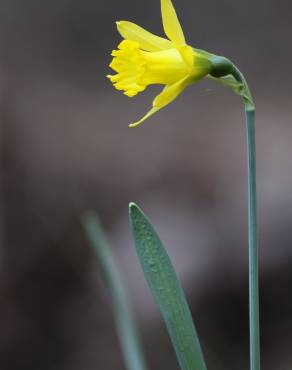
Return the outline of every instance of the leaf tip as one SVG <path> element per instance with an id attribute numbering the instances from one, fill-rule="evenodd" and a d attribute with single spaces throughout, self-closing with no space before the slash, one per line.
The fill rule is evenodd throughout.
<path id="1" fill-rule="evenodd" d="M 132 202 L 130 202 L 129 205 L 129 209 L 130 215 L 133 211 L 138 210 L 139 210 L 139 208 L 136 203 Z"/>
<path id="2" fill-rule="evenodd" d="M 97 218 L 98 220 L 96 213 L 93 211 L 90 210 L 86 211 L 80 216 L 81 224 L 85 226 L 91 224 L 93 222 L 97 222 Z"/>
<path id="3" fill-rule="evenodd" d="M 136 203 L 132 202 L 130 202 L 129 205 L 129 214 L 132 225 L 137 224 L 138 220 L 140 220 L 145 217 L 142 211 Z"/>

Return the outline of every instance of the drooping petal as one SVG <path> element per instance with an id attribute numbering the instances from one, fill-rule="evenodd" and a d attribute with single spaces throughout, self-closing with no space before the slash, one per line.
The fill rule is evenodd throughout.
<path id="1" fill-rule="evenodd" d="M 153 106 L 159 109 L 163 108 L 164 107 L 170 103 L 181 93 L 182 93 L 185 88 L 189 85 L 191 80 L 189 76 L 188 76 L 171 85 L 167 85 L 160 94 L 156 96 L 153 102 Z"/>
<path id="2" fill-rule="evenodd" d="M 153 108 L 140 120 L 134 123 L 129 125 L 129 127 L 136 127 L 162 108 L 164 107 L 173 101 L 189 84 L 193 82 L 191 78 L 188 76 L 173 84 L 165 86 L 165 87 L 160 94 L 156 96 L 153 102 Z"/>
<path id="3" fill-rule="evenodd" d="M 185 38 L 175 10 L 171 0 L 161 0 L 161 7 L 162 19 L 164 31 L 167 36 L 172 42 L 178 46 L 185 45 Z"/>
<path id="4" fill-rule="evenodd" d="M 139 26 L 134 23 L 127 21 L 120 21 L 116 22 L 118 30 L 122 37 L 129 40 L 138 42 L 140 44 L 140 48 L 146 51 L 159 51 L 167 49 L 173 47 L 171 42 L 164 38 L 155 35 L 146 30 Z"/>
<path id="5" fill-rule="evenodd" d="M 129 127 L 135 127 L 142 123 L 144 121 L 151 116 L 156 113 L 159 109 L 160 108 L 153 107 L 143 118 L 136 122 L 129 125 Z"/>

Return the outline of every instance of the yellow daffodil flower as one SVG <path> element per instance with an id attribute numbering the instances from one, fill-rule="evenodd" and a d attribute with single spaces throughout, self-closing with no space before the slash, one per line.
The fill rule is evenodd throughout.
<path id="1" fill-rule="evenodd" d="M 113 59 L 110 66 L 117 74 L 107 76 L 118 90 L 123 90 L 125 95 L 132 97 L 140 92 L 144 91 L 147 86 L 153 84 L 161 84 L 165 86 L 162 92 L 155 97 L 152 108 L 143 118 L 136 122 L 131 124 L 130 127 L 136 126 L 165 106 L 172 102 L 185 88 L 201 79 L 210 73 L 212 66 L 210 54 L 193 48 L 186 44 L 184 35 L 171 0 L 161 0 L 161 5 L 162 19 L 164 31 L 168 39 L 157 36 L 147 31 L 136 24 L 126 21 L 117 22 L 117 28 L 124 40 L 119 44 L 118 49 L 112 52 Z"/>

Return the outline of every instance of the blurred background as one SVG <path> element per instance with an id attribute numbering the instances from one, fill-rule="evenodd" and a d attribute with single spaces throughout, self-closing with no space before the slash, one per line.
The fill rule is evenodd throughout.
<path id="1" fill-rule="evenodd" d="M 129 201 L 136 201 L 151 219 L 166 245 L 188 297 L 210 370 L 248 369 L 248 317 L 245 128 L 241 101 L 228 90 L 209 81 L 204 81 L 190 88 L 172 104 L 136 129 L 128 129 L 127 125 L 145 114 L 159 88 L 153 87 L 131 100 L 113 88 L 104 76 L 109 73 L 110 53 L 120 40 L 114 21 L 123 19 L 131 20 L 158 34 L 162 34 L 159 0 L 138 1 L 58 0 L 1 0 L 0 24 L 1 168 L 0 201 L 0 369 L 5 370 L 95 370 L 124 370 L 108 296 L 102 281 L 98 265 L 85 239 L 80 223 L 80 215 L 88 209 L 96 210 L 106 230 L 123 275 L 138 320 L 149 369 L 179 369 L 164 326 L 151 297 L 137 262 L 129 231 L 127 209 Z M 262 365 L 265 370 L 284 370 L 292 368 L 292 299 L 291 295 L 292 273 L 292 116 L 290 71 L 292 63 L 291 43 L 292 39 L 291 2 L 287 0 L 205 1 L 176 0 L 175 4 L 189 44 L 228 57 L 235 62 L 247 77 L 257 105 L 257 154 L 260 243 Z"/>

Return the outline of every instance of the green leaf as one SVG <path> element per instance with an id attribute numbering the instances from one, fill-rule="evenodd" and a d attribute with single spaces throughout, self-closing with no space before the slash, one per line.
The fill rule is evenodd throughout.
<path id="1" fill-rule="evenodd" d="M 95 254 L 101 268 L 102 273 L 110 295 L 119 338 L 123 353 L 127 369 L 130 370 L 147 370 L 144 359 L 139 338 L 138 333 L 133 315 L 119 271 L 118 266 L 112 253 L 104 232 L 95 213 L 89 212 L 82 217 L 82 222 L 87 238 L 92 249 Z"/>
<path id="2" fill-rule="evenodd" d="M 163 245 L 156 232 L 141 210 L 134 203 L 130 203 L 129 209 L 132 231 L 137 253 L 145 276 L 153 296 L 159 308 L 168 330 L 169 335 L 175 350 L 181 370 L 206 370 L 206 366 L 200 344 L 188 305 L 172 264 Z"/>

